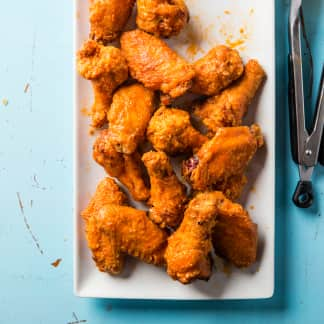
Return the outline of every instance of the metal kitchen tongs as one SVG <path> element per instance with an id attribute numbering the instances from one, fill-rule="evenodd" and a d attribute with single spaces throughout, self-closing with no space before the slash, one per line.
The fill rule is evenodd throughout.
<path id="1" fill-rule="evenodd" d="M 299 167 L 299 172 L 300 180 L 296 188 L 293 198 L 294 204 L 301 208 L 307 208 L 311 206 L 313 202 L 313 193 L 311 180 L 314 168 L 319 161 L 324 166 L 324 138 L 323 134 L 324 120 L 324 65 L 322 69 L 322 74 L 317 102 L 316 111 L 311 131 L 307 130 L 305 122 L 305 109 L 303 78 L 301 38 L 301 31 L 306 38 L 303 20 L 302 5 L 302 0 L 291 0 L 289 22 L 290 49 L 289 60 L 290 83 L 289 87 L 290 107 L 290 128 L 292 152 L 293 159 Z"/>

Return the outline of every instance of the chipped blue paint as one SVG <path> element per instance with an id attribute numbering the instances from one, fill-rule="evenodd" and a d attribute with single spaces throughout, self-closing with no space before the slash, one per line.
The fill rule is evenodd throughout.
<path id="1" fill-rule="evenodd" d="M 136 302 L 80 299 L 73 296 L 72 289 L 72 60 L 72 1 L 58 0 L 54 2 L 39 0 L 21 1 L 1 1 L 0 20 L 0 177 L 1 181 L 0 272 L 0 323 L 48 324 L 85 323 L 93 324 L 106 323 L 250 323 L 323 323 L 324 313 L 323 303 L 324 291 L 324 254 L 322 250 L 324 243 L 324 169 L 317 169 L 315 174 L 317 198 L 317 205 L 306 211 L 298 210 L 291 202 L 291 194 L 296 183 L 297 171 L 290 158 L 287 119 L 286 84 L 287 33 L 286 20 L 288 1 L 277 0 L 277 134 L 278 140 L 277 165 L 276 291 L 273 299 L 260 301 L 206 302 Z M 306 11 L 308 29 L 313 47 L 315 64 L 318 68 L 323 61 L 324 49 L 324 3 L 320 0 L 308 0 Z M 56 269 L 50 264 L 59 258 L 63 260 Z M 17 197 L 18 192 L 23 208 L 23 215 Z M 8 99 L 8 106 L 2 105 L 2 99 Z M 43 253 L 37 247 L 31 233 L 37 241 Z M 319 67 L 315 78 L 319 80 Z M 31 231 L 27 228 L 24 217 Z"/>

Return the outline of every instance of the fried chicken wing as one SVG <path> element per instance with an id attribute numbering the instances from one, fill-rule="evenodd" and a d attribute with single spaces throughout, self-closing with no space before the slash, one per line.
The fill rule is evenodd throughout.
<path id="1" fill-rule="evenodd" d="M 95 193 L 86 209 L 82 212 L 82 216 L 85 222 L 85 228 L 86 238 L 94 260 L 99 270 L 103 272 L 107 272 L 114 275 L 118 274 L 122 271 L 124 264 L 124 254 L 114 248 L 111 247 L 109 238 L 103 233 L 97 223 L 95 216 L 104 205 L 108 204 L 125 205 L 127 198 L 120 190 L 116 183 L 111 178 L 104 178 L 98 185 Z"/>
<path id="2" fill-rule="evenodd" d="M 167 273 L 174 279 L 179 280 L 182 284 L 187 284 L 196 279 L 208 280 L 211 275 L 212 261 L 211 257 L 212 245 L 211 237 L 212 231 L 216 224 L 218 210 L 221 203 L 226 199 L 221 192 L 207 192 L 203 193 L 199 193 L 189 204 L 185 212 L 183 221 L 180 226 L 168 239 L 168 244 L 165 255 L 167 266 Z"/>
<path id="3" fill-rule="evenodd" d="M 189 20 L 189 14 L 187 6 L 183 0 L 137 0 L 137 17 L 136 22 L 138 27 L 143 30 L 156 36 L 168 38 L 175 35 L 178 35 L 182 29 L 186 24 Z"/>
<path id="4" fill-rule="evenodd" d="M 228 86 L 242 75 L 244 68 L 242 60 L 238 52 L 235 50 L 223 45 L 219 45 L 210 50 L 206 55 L 193 64 L 196 73 L 191 91 L 195 93 L 210 96 L 219 94 L 221 90 L 222 90 Z"/>
<path id="5" fill-rule="evenodd" d="M 140 155 L 137 151 L 130 155 L 120 153 L 115 150 L 110 141 L 110 137 L 109 130 L 103 130 L 95 141 L 93 149 L 93 156 L 95 161 L 102 166 L 110 176 L 118 178 L 130 192 L 134 199 L 142 201 L 149 199 L 149 190 L 146 186 L 143 179 L 143 173 L 141 167 L 142 164 Z"/>
<path id="6" fill-rule="evenodd" d="M 219 128 L 213 138 L 202 146 L 195 156 L 183 163 L 183 175 L 192 185 L 195 190 L 205 190 L 210 187 L 219 185 L 227 181 L 233 176 L 243 174 L 247 166 L 259 147 L 263 146 L 263 137 L 261 133 L 260 127 L 255 124 L 250 127 L 245 126 L 235 127 L 229 127 Z"/>
<path id="7" fill-rule="evenodd" d="M 101 43 L 106 44 L 113 41 L 118 37 L 125 26 L 131 14 L 133 6 L 134 6 L 135 0 L 90 0 L 90 5 L 89 9 L 90 13 L 90 27 L 91 25 L 90 37 L 96 41 Z"/>
<path id="8" fill-rule="evenodd" d="M 249 105 L 256 94 L 262 83 L 265 78 L 265 73 L 263 69 L 256 60 L 251 60 L 246 64 L 244 73 L 242 77 L 218 95 L 207 99 L 203 104 L 198 104 L 195 108 L 194 113 L 205 125 L 212 133 L 216 132 L 218 127 L 235 126 L 241 125 L 242 119 L 246 113 Z"/>
<path id="9" fill-rule="evenodd" d="M 191 65 L 184 60 L 163 41 L 156 37 L 140 30 L 133 30 L 123 34 L 121 38 L 121 49 L 128 63 L 131 75 L 135 79 L 141 82 L 148 88 L 154 90 L 159 90 L 164 94 L 171 98 L 175 98 L 184 94 L 192 86 L 192 79 L 195 73 Z"/>
<path id="10" fill-rule="evenodd" d="M 154 93 L 140 84 L 135 84 L 122 87 L 115 92 L 110 109 L 108 114 L 110 141 L 116 151 L 127 154 L 131 154 L 136 151 L 138 144 L 144 140 L 145 132 L 150 119 L 153 113 L 154 105 Z"/>
<path id="11" fill-rule="evenodd" d="M 247 177 L 243 174 L 238 174 L 240 175 L 234 175 L 225 180 L 225 181 L 217 183 L 216 184 L 212 186 L 213 190 L 220 191 L 229 199 L 233 201 L 235 201 L 240 198 L 241 195 L 243 191 L 244 187 L 248 181 Z"/>
<path id="12" fill-rule="evenodd" d="M 106 204 L 110 204 L 125 205 L 127 202 L 127 197 L 120 189 L 113 179 L 106 177 L 97 185 L 96 191 L 88 205 L 82 213 L 82 217 L 85 219 L 89 219 L 93 214 L 98 212 L 100 208 L 101 208 Z"/>
<path id="13" fill-rule="evenodd" d="M 227 200 L 226 200 L 220 205 L 216 225 L 214 228 L 212 238 L 215 253 L 234 264 L 236 267 L 248 267 L 256 261 L 258 240 L 257 225 L 252 222 L 247 211 L 242 208 L 239 204 L 235 204 Z"/>
<path id="14" fill-rule="evenodd" d="M 189 113 L 183 110 L 171 108 L 167 108 L 163 106 L 157 110 L 150 121 L 147 131 L 147 138 L 152 143 L 153 147 L 157 150 L 163 151 L 170 155 L 174 155 L 180 153 L 190 152 L 191 150 L 200 148 L 202 144 L 206 142 L 207 138 L 199 132 L 191 125 Z"/>
<path id="15" fill-rule="evenodd" d="M 167 242 L 167 233 L 161 229 L 148 218 L 145 211 L 138 210 L 130 207 L 111 204 L 106 204 L 96 215 L 96 220 L 98 228 L 104 233 L 107 238 L 107 249 L 112 249 L 118 252 L 118 251 L 137 258 L 147 263 L 158 265 L 164 265 L 164 255 Z"/>
<path id="16" fill-rule="evenodd" d="M 111 104 L 112 96 L 113 91 L 128 78 L 128 69 L 127 64 L 119 49 L 111 46 L 107 47 L 100 45 L 94 41 L 88 40 L 77 54 L 77 65 L 80 75 L 87 79 L 92 81 L 92 83 L 94 94 L 94 101 L 91 112 L 92 120 L 92 125 L 95 127 L 101 127 L 107 121 L 106 116 Z"/>
<path id="17" fill-rule="evenodd" d="M 148 204 L 152 206 L 150 210 L 149 217 L 162 228 L 167 227 L 175 228 L 182 220 L 186 201 L 186 188 L 179 180 L 174 172 L 169 159 L 164 152 L 155 152 L 151 151 L 144 154 L 142 160 L 147 168 L 151 184 L 151 196 Z"/>

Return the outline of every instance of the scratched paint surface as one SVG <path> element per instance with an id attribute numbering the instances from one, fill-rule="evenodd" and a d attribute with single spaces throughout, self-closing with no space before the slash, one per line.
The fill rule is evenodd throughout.
<path id="1" fill-rule="evenodd" d="M 73 296 L 72 289 L 72 71 L 72 0 L 44 1 L 40 0 L 20 1 L 2 1 L 0 13 L 0 35 L 1 39 L 0 62 L 0 211 L 1 216 L 0 237 L 0 323 L 48 324 L 107 323 L 251 323 L 321 323 L 324 316 L 323 302 L 324 292 L 324 255 L 322 251 L 324 244 L 324 168 L 315 170 L 315 188 L 317 195 L 317 205 L 311 210 L 301 211 L 292 206 L 290 199 L 297 177 L 297 169 L 290 160 L 286 95 L 287 76 L 286 71 L 287 44 L 286 37 L 286 18 L 288 1 L 277 1 L 277 111 L 278 115 L 277 130 L 278 138 L 277 159 L 276 294 L 271 300 L 244 302 L 206 302 L 202 303 L 136 302 L 80 299 Z M 307 23 L 314 53 L 316 82 L 319 78 L 319 69 L 324 53 L 324 3 L 320 0 L 308 0 L 306 9 Z"/>

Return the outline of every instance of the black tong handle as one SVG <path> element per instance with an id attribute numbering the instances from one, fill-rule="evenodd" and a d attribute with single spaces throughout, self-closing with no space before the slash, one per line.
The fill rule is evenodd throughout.
<path id="1" fill-rule="evenodd" d="M 293 201 L 296 206 L 302 208 L 308 208 L 312 205 L 313 201 L 313 195 L 312 182 L 308 181 L 299 181 L 293 196 Z"/>

